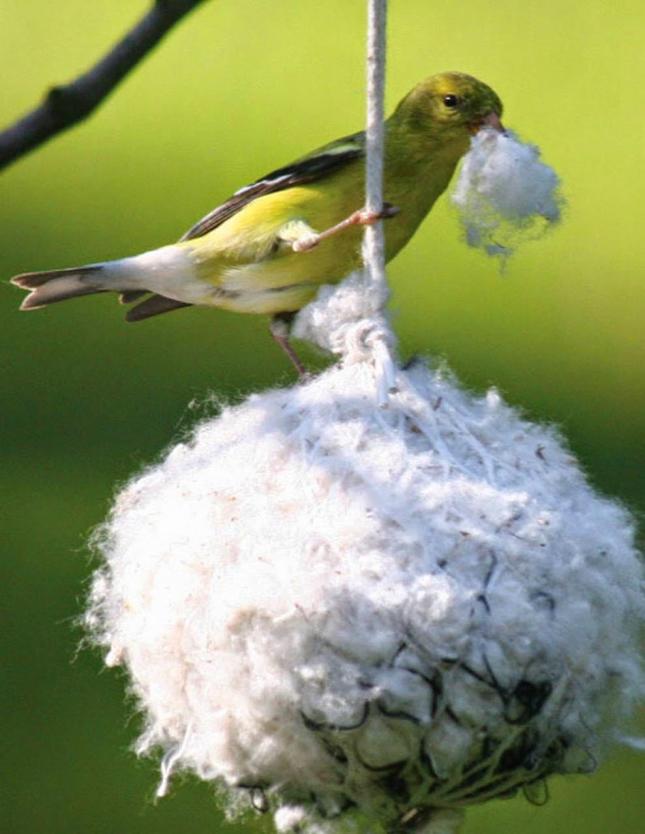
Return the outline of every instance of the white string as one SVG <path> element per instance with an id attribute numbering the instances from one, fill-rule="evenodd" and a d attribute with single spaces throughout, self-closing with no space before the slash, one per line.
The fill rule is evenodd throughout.
<path id="1" fill-rule="evenodd" d="M 367 47 L 366 67 L 367 71 L 366 153 L 366 196 L 365 205 L 368 212 L 381 212 L 383 205 L 384 108 L 385 67 L 386 63 L 386 34 L 387 0 L 368 0 Z M 389 294 L 385 270 L 383 221 L 379 222 L 366 228 L 364 238 L 364 261 L 371 285 L 370 291 L 378 293 L 381 308 L 387 302 Z"/>
<path id="2" fill-rule="evenodd" d="M 368 0 L 367 49 L 366 176 L 365 208 L 369 212 L 380 212 L 383 207 L 384 130 L 384 103 L 386 51 L 387 0 Z M 365 290 L 376 302 L 379 320 L 367 341 L 371 349 L 378 387 L 377 398 L 379 406 L 387 407 L 389 393 L 395 388 L 396 369 L 392 351 L 394 337 L 382 312 L 389 298 L 389 290 L 385 268 L 385 245 L 382 220 L 365 228 L 363 247 L 363 257 L 367 278 Z"/>
<path id="3" fill-rule="evenodd" d="M 180 743 L 168 751 L 164 756 L 160 766 L 161 778 L 156 793 L 156 798 L 163 798 L 167 793 L 171 776 L 177 763 L 180 761 L 184 754 L 191 734 L 192 728 L 190 722 L 186 728 L 183 738 Z"/>
<path id="4" fill-rule="evenodd" d="M 385 269 L 385 245 L 382 221 L 366 226 L 363 243 L 363 269 L 348 276 L 338 287 L 322 287 L 317 298 L 299 312 L 292 331 L 293 335 L 309 340 L 323 348 L 341 356 L 343 363 L 365 362 L 371 365 L 375 383 L 377 406 L 384 408 L 388 406 L 390 396 L 397 388 L 396 338 L 385 312 L 389 291 Z M 367 212 L 381 213 L 383 207 L 383 182 L 385 137 L 384 122 L 384 98 L 387 0 L 368 0 L 366 75 L 367 80 L 366 133 L 365 206 Z"/>

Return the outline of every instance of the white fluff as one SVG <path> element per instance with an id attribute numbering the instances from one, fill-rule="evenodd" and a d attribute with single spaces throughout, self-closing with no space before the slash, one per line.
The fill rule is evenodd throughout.
<path id="1" fill-rule="evenodd" d="M 630 515 L 618 504 L 594 493 L 555 431 L 524 420 L 493 391 L 480 398 L 463 391 L 450 376 L 420 362 L 393 372 L 386 407 L 377 407 L 378 368 L 368 345 L 388 330 L 373 310 L 353 327 L 341 309 L 360 315 L 361 281 L 325 293 L 301 327 L 345 354 L 345 361 L 304 384 L 255 395 L 197 426 L 193 435 L 123 489 L 97 542 L 105 564 L 95 577 L 88 622 L 110 665 L 124 664 L 146 721 L 139 751 L 163 750 L 163 790 L 173 766 L 190 770 L 227 788 L 232 808 L 246 797 L 257 810 L 273 809 L 278 830 L 328 831 L 359 816 L 374 828 L 404 821 L 440 832 L 455 829 L 461 807 L 522 789 L 537 800 L 546 775 L 593 770 L 607 741 L 628 730 L 626 720 L 645 686 L 638 641 L 645 612 L 643 576 Z"/>
<path id="2" fill-rule="evenodd" d="M 482 248 L 490 255 L 509 256 L 522 241 L 539 237 L 560 219 L 563 198 L 560 192 L 560 180 L 554 170 L 540 160 L 540 152 L 537 146 L 522 143 L 511 131 L 504 134 L 492 129 L 482 129 L 472 138 L 470 150 L 464 158 L 452 199 L 459 211 L 467 242 L 472 246 Z"/>

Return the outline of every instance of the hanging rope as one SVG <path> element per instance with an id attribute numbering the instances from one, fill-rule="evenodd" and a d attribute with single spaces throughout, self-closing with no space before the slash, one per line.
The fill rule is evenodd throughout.
<path id="1" fill-rule="evenodd" d="M 293 332 L 297 337 L 307 339 L 342 357 L 343 363 L 366 362 L 373 368 L 377 405 L 382 408 L 387 407 L 390 395 L 397 387 L 397 370 L 395 358 L 396 338 L 384 312 L 390 295 L 385 269 L 383 220 L 366 227 L 363 244 L 364 269 L 348 277 L 338 286 L 322 287 L 317 299 L 298 313 Z M 380 213 L 383 207 L 384 129 L 384 98 L 387 0 L 368 0 L 367 51 L 367 86 L 365 208 L 369 212 Z"/>
<path id="2" fill-rule="evenodd" d="M 386 56 L 386 34 L 387 0 L 368 0 L 367 63 L 366 155 L 366 209 L 371 212 L 381 212 L 383 205 L 384 110 L 384 99 Z M 373 292 L 378 293 L 381 307 L 385 305 L 390 295 L 385 272 L 385 255 L 383 221 L 379 222 L 366 228 L 364 242 L 364 261 Z"/>
<path id="3" fill-rule="evenodd" d="M 384 104 L 386 53 L 387 0 L 368 0 L 367 51 L 366 172 L 366 196 L 365 203 L 367 211 L 380 212 L 383 208 L 384 128 Z M 365 228 L 363 256 L 367 278 L 366 293 L 373 297 L 380 314 L 377 322 L 366 335 L 365 342 L 371 350 L 376 372 L 378 404 L 383 408 L 387 405 L 389 393 L 395 388 L 396 371 L 392 352 L 394 336 L 382 313 L 389 298 L 389 290 L 385 269 L 385 246 L 383 220 Z"/>

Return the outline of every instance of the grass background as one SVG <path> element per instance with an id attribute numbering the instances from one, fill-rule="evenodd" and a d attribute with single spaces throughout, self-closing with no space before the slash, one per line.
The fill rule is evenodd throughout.
<path id="1" fill-rule="evenodd" d="M 645 189 L 644 53 L 641 39 L 645 10 L 640 0 L 623 0 L 619 10 L 602 0 L 544 0 L 540 3 L 408 0 L 390 4 L 388 108 L 419 79 L 443 68 L 469 71 L 494 86 L 506 104 L 505 122 L 542 147 L 545 157 L 563 176 L 569 207 L 563 227 L 517 254 L 502 278 L 495 263 L 465 247 L 448 200 L 443 200 L 390 270 L 397 324 L 404 352 L 439 353 L 474 390 L 493 384 L 536 419 L 560 424 L 597 487 L 641 511 L 645 505 L 644 267 L 643 196 Z M 89 298 L 28 316 L 17 313 L 18 291 L 1 285 L 2 349 L 0 508 L 5 552 L 2 557 L 4 682 L 2 686 L 5 826 L 12 834 L 218 832 L 223 826 L 210 787 L 189 779 L 168 798 L 154 805 L 155 765 L 136 761 L 129 751 L 137 726 L 118 674 L 102 672 L 98 656 L 76 649 L 81 635 L 75 626 L 92 568 L 85 544 L 89 530 L 102 519 L 117 485 L 161 451 L 192 418 L 189 403 L 215 392 L 229 396 L 292 380 L 291 372 L 268 338 L 264 319 L 202 310 L 185 311 L 130 327 L 110 297 Z M 282 0 L 275 2 L 211 0 L 178 27 L 91 120 L 12 166 L 0 180 L 0 275 L 79 264 L 141 251 L 172 240 L 234 189 L 325 141 L 361 127 L 363 117 L 364 3 L 359 0 Z M 142 1 L 4 0 L 0 6 L 0 52 L 4 69 L 0 121 L 8 123 L 37 101 L 49 85 L 69 79 L 92 63 L 147 7 Z M 539 810 L 518 799 L 471 811 L 466 834 L 642 832 L 644 760 L 623 751 L 592 777 L 552 780 L 550 803 Z"/>

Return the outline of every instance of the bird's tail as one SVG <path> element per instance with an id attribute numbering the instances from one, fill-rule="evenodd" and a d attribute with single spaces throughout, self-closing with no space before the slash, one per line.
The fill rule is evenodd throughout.
<path id="1" fill-rule="evenodd" d="M 130 321 L 138 321 L 160 313 L 189 306 L 193 300 L 179 301 L 165 295 L 165 291 L 170 291 L 172 296 L 183 283 L 194 284 L 192 260 L 180 247 L 168 246 L 131 257 L 73 268 L 21 274 L 11 279 L 13 284 L 28 292 L 21 306 L 21 310 L 33 310 L 75 297 L 110 291 L 117 293 L 122 304 L 128 304 L 140 301 L 137 306 L 129 310 L 126 319 Z"/>
<path id="2" fill-rule="evenodd" d="M 37 309 L 48 305 L 79 296 L 102 292 L 114 288 L 108 285 L 101 273 L 105 270 L 102 264 L 49 271 L 27 273 L 19 275 L 11 279 L 12 284 L 30 292 L 21 304 L 21 310 L 28 310 Z"/>

